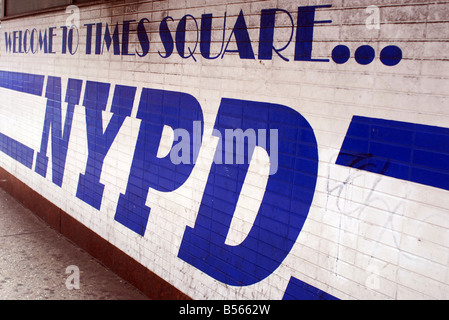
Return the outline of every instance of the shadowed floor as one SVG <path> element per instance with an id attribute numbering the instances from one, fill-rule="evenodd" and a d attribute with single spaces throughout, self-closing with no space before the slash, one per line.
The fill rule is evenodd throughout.
<path id="1" fill-rule="evenodd" d="M 63 236 L 52 229 L 3 190 L 0 188 L 0 300 L 140 300 L 148 298 L 131 285 L 106 268 L 90 255 L 72 243 Z M 79 282 L 79 289 L 75 288 Z"/>

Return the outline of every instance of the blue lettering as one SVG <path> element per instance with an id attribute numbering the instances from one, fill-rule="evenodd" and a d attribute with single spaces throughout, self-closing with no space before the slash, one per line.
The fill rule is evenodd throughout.
<path id="1" fill-rule="evenodd" d="M 167 20 L 169 20 L 173 21 L 173 17 L 166 17 L 161 21 L 160 25 L 159 30 L 160 37 L 163 44 L 166 52 L 163 56 L 160 51 L 159 54 L 162 58 L 166 58 L 170 57 L 173 51 L 174 47 L 174 41 L 169 28 L 167 24 Z"/>
<path id="2" fill-rule="evenodd" d="M 96 31 L 95 50 L 95 54 L 98 55 L 102 54 L 102 23 L 97 23 L 96 26 Z M 116 47 L 120 46 L 119 45 L 117 40 L 116 43 Z"/>
<path id="3" fill-rule="evenodd" d="M 283 300 L 305 300 L 309 301 L 314 300 L 340 300 L 335 297 L 321 290 L 298 279 L 291 277 L 291 278 L 284 294 Z"/>
<path id="4" fill-rule="evenodd" d="M 86 122 L 88 149 L 88 157 L 85 174 L 80 174 L 79 182 L 76 196 L 100 211 L 104 187 L 100 182 L 100 178 L 104 160 L 126 117 L 131 115 L 136 89 L 136 87 L 132 87 L 116 85 L 111 108 L 113 115 L 105 131 L 103 129 L 102 113 L 106 108 L 110 85 L 105 83 L 92 82 L 88 81 L 86 85 L 86 92 L 83 105 L 86 107 Z"/>
<path id="5" fill-rule="evenodd" d="M 187 15 L 182 18 L 178 24 L 178 26 L 176 32 L 176 46 L 178 53 L 182 58 L 186 59 L 192 57 L 196 62 L 196 60 L 193 54 L 196 50 L 198 41 L 198 32 L 199 34 L 198 25 L 196 20 L 193 16 L 189 15 Z M 190 55 L 185 56 L 185 38 L 187 19 L 189 17 L 191 17 L 194 21 L 196 26 L 196 30 L 197 36 L 195 47 L 194 46 L 193 50 L 189 47 L 188 46 L 189 54 Z"/>
<path id="6" fill-rule="evenodd" d="M 84 24 L 86 25 L 83 25 L 87 27 L 86 36 L 86 54 L 90 55 L 92 50 L 92 30 L 95 23 L 90 23 L 92 24 Z"/>
<path id="7" fill-rule="evenodd" d="M 108 24 L 106 23 L 103 46 L 102 47 L 102 51 L 104 47 L 104 44 L 106 44 L 106 49 L 109 51 L 112 42 L 113 46 L 114 55 L 120 55 L 120 44 L 119 33 L 118 22 L 117 22 L 113 33 L 112 36 L 109 30 Z M 99 37 L 98 32 L 99 28 L 97 23 L 97 48 L 98 50 L 98 41 Z M 101 22 L 100 24 L 100 29 L 101 27 Z M 101 32 L 100 35 L 101 37 Z"/>
<path id="8" fill-rule="evenodd" d="M 11 39 L 11 34 L 7 32 L 5 32 L 5 44 L 6 52 L 11 52 L 12 48 L 12 43 L 13 43 Z"/>
<path id="9" fill-rule="evenodd" d="M 293 19 L 291 15 L 288 11 L 281 9 L 266 9 L 262 10 L 261 17 L 260 30 L 259 45 L 259 49 L 258 58 L 262 60 L 271 60 L 273 51 L 277 53 L 284 61 L 290 61 L 279 53 L 286 49 L 291 42 L 293 35 L 294 28 L 294 24 Z M 291 21 L 291 32 L 290 39 L 284 47 L 280 49 L 276 49 L 273 45 L 274 40 L 275 18 L 277 11 L 286 13 L 289 17 Z"/>
<path id="10" fill-rule="evenodd" d="M 35 28 L 31 31 L 30 42 L 30 50 L 33 54 L 37 53 L 37 45 L 35 49 L 35 40 L 37 36 L 37 31 Z"/>
<path id="11" fill-rule="evenodd" d="M 28 45 L 28 34 L 32 35 L 30 34 L 32 33 L 28 30 L 30 29 L 26 29 L 24 32 L 23 39 L 23 48 L 25 49 L 23 49 L 25 53 L 29 53 L 30 49 L 30 47 Z"/>
<path id="12" fill-rule="evenodd" d="M 203 116 L 201 107 L 195 98 L 184 93 L 143 88 L 137 118 L 142 120 L 128 182 L 126 193 L 120 195 L 115 216 L 115 220 L 142 236 L 145 234 L 150 208 L 145 205 L 149 188 L 166 192 L 170 192 L 178 188 L 185 183 L 194 167 L 195 159 L 190 163 L 186 164 L 173 164 L 169 155 L 163 158 L 158 158 L 157 153 L 164 125 L 174 128 L 187 130 L 191 137 L 193 133 L 192 123 L 200 120 L 202 132 Z M 190 148 L 192 157 L 196 156 L 192 152 L 195 148 Z"/>
<path id="13" fill-rule="evenodd" d="M 241 59 L 255 59 L 255 58 L 246 24 L 244 15 L 242 10 L 241 10 L 234 27 L 229 38 L 223 53 L 222 59 L 227 52 L 238 52 Z M 234 35 L 236 42 L 237 46 L 237 50 L 228 50 L 229 44 L 233 35 Z"/>
<path id="14" fill-rule="evenodd" d="M 69 30 L 68 37 L 68 48 L 71 55 L 74 55 L 76 52 L 78 48 L 79 36 L 79 32 L 76 26 L 71 26 L 73 27 Z M 75 48 L 76 49 L 73 49 L 74 45 L 73 44 L 73 35 L 75 29 L 77 33 L 77 44 Z"/>
<path id="15" fill-rule="evenodd" d="M 63 29 L 62 36 L 63 34 L 62 43 L 62 48 L 61 52 L 62 54 L 66 54 L 67 50 L 67 39 L 68 35 L 67 26 L 61 26 L 62 31 Z"/>
<path id="16" fill-rule="evenodd" d="M 57 53 L 53 51 L 53 38 L 57 35 L 54 33 L 54 29 L 55 31 L 56 27 L 50 27 L 49 30 L 48 46 L 48 50 L 50 54 L 54 54 Z"/>
<path id="17" fill-rule="evenodd" d="M 202 14 L 201 25 L 200 46 L 200 50 L 203 57 L 207 59 L 217 59 L 221 55 L 223 51 L 225 38 L 226 22 L 226 12 L 224 18 L 223 34 L 221 47 L 220 51 L 216 56 L 212 57 L 210 56 L 211 44 L 212 22 L 213 14 Z"/>
<path id="18" fill-rule="evenodd" d="M 14 52 L 17 53 L 23 53 L 22 48 L 22 32 L 21 30 L 19 31 L 14 31 Z M 18 48 L 16 52 L 16 49 L 16 40 L 17 38 Z M 16 33 L 18 33 L 18 36 L 16 36 Z"/>
<path id="19" fill-rule="evenodd" d="M 13 53 L 17 53 L 16 46 L 17 41 L 16 41 L 18 36 L 17 35 L 18 31 L 13 31 Z"/>
<path id="20" fill-rule="evenodd" d="M 64 130 L 62 130 L 61 93 L 61 78 L 49 76 L 47 82 L 46 94 L 47 104 L 40 150 L 37 154 L 35 172 L 46 178 L 48 161 L 47 152 L 48 142 L 50 135 L 50 129 L 51 127 L 52 159 L 52 182 L 61 187 L 62 185 L 65 166 L 75 104 L 79 104 L 82 82 L 81 80 L 69 79 L 68 82 L 65 102 L 67 103 L 67 110 L 64 125 Z"/>
<path id="21" fill-rule="evenodd" d="M 77 32 L 77 36 L 79 36 L 77 27 L 76 26 L 72 26 L 69 30 L 66 26 L 61 26 L 63 38 L 62 39 L 62 49 L 61 53 L 66 55 L 67 49 L 67 47 L 71 55 L 75 54 L 78 48 L 78 43 L 75 49 L 73 49 L 73 31 L 76 30 Z"/>
<path id="22" fill-rule="evenodd" d="M 142 53 L 136 52 L 139 57 L 143 57 L 147 55 L 149 51 L 150 47 L 150 44 L 146 29 L 144 23 L 146 22 L 150 23 L 149 19 L 144 18 L 139 21 L 137 28 L 137 33 L 139 41 L 142 51 Z"/>
<path id="23" fill-rule="evenodd" d="M 332 5 L 321 5 L 319 6 L 307 6 L 299 7 L 298 12 L 298 18 L 296 39 L 295 56 L 295 61 L 304 61 L 325 62 L 329 62 L 329 59 L 312 59 L 312 49 L 313 39 L 314 25 L 318 23 L 332 23 L 332 20 L 315 21 L 315 12 L 317 8 L 328 8 Z"/>
<path id="24" fill-rule="evenodd" d="M 244 286 L 256 283 L 264 279 L 277 269 L 293 247 L 307 217 L 313 198 L 317 179 L 318 159 L 317 144 L 313 130 L 305 119 L 296 111 L 285 106 L 266 103 L 228 99 L 223 99 L 219 109 L 215 127 L 224 137 L 226 129 L 233 128 L 266 130 L 268 139 L 272 129 L 277 129 L 279 138 L 279 155 L 277 172 L 269 177 L 264 195 L 253 226 L 246 238 L 240 245 L 232 246 L 225 244 L 226 239 L 244 181 L 249 167 L 250 159 L 242 164 L 218 164 L 213 162 L 194 228 L 187 227 L 179 250 L 178 257 L 219 281 L 233 286 Z M 269 155 L 271 146 L 264 141 L 257 141 L 257 146 L 264 148 Z M 223 159 L 226 150 L 217 149 Z M 233 115 L 239 119 L 234 124 L 230 121 Z"/>
<path id="25" fill-rule="evenodd" d="M 39 30 L 38 42 L 39 44 L 39 50 L 44 51 L 44 53 L 48 53 L 47 38 L 47 33 L 46 29 L 43 36 L 41 30 Z"/>
<path id="26" fill-rule="evenodd" d="M 137 20 L 129 20 L 123 22 L 122 42 L 122 55 L 136 55 L 133 53 L 129 53 L 128 46 L 129 48 L 129 39 L 130 25 L 131 22 L 135 22 Z"/>

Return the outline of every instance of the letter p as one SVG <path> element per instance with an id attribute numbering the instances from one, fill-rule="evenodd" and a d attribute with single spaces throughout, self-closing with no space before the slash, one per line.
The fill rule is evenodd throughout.
<path id="1" fill-rule="evenodd" d="M 197 100 L 190 95 L 184 93 L 143 88 L 137 116 L 142 120 L 128 182 L 126 193 L 120 195 L 114 219 L 144 237 L 150 211 L 149 207 L 145 205 L 149 188 L 165 192 L 170 192 L 178 188 L 185 183 L 193 169 L 197 154 L 192 152 L 197 149 L 191 145 L 190 150 L 192 162 L 176 164 L 172 162 L 169 155 L 159 159 L 157 155 L 162 134 L 165 125 L 177 129 L 184 129 L 193 137 L 193 122 L 200 122 L 203 128 L 203 116 L 201 107 Z"/>

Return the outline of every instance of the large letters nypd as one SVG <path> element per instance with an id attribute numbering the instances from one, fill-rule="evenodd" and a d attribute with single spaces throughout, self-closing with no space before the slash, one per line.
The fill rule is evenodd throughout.
<path id="1" fill-rule="evenodd" d="M 272 273 L 288 255 L 298 236 L 306 219 L 313 198 L 317 176 L 318 160 L 317 144 L 312 128 L 300 114 L 289 107 L 275 104 L 229 99 L 223 99 L 216 120 L 215 129 L 223 133 L 227 129 L 256 129 L 270 133 L 276 130 L 284 142 L 279 146 L 278 169 L 269 178 L 256 220 L 244 242 L 237 246 L 226 245 L 225 241 L 251 159 L 252 149 L 246 154 L 243 165 L 237 161 L 213 164 L 204 193 L 195 227 L 187 228 L 179 253 L 180 258 L 224 283 L 240 286 L 257 283 Z M 85 85 L 82 104 L 85 108 L 88 152 L 88 157 L 85 173 L 80 175 L 78 184 L 77 197 L 97 209 L 101 208 L 104 186 L 100 182 L 103 162 L 126 117 L 130 116 L 136 93 L 136 87 L 116 85 L 114 89 L 111 110 L 113 114 L 107 127 L 103 129 L 102 112 L 106 106 L 111 89 L 111 84 L 69 79 L 65 96 L 61 91 L 61 78 L 49 76 L 45 90 L 47 104 L 41 146 L 36 159 L 35 172 L 45 177 L 47 173 L 47 146 L 50 138 L 52 149 L 52 180 L 58 187 L 62 185 L 75 105 L 79 104 L 81 88 Z M 125 194 L 120 195 L 114 219 L 144 237 L 150 210 L 145 204 L 149 188 L 166 192 L 172 191 L 184 184 L 189 177 L 195 162 L 174 164 L 169 157 L 159 158 L 157 154 L 164 126 L 186 129 L 193 137 L 193 122 L 203 122 L 203 112 L 197 100 L 192 96 L 184 93 L 143 88 L 137 114 L 141 124 Z M 44 76 L 9 72 L 1 72 L 1 87 L 23 92 L 39 95 L 43 92 Z M 31 169 L 35 151 L 2 134 L 1 150 Z M 259 137 L 256 146 L 264 148 L 269 155 L 271 145 Z M 62 96 L 68 105 L 65 120 L 62 124 Z M 245 142 L 245 148 L 255 148 L 250 143 Z M 195 149 L 192 145 L 191 152 L 193 158 Z M 224 155 L 225 149 L 216 149 Z"/>
<path id="2" fill-rule="evenodd" d="M 0 72 L 0 166 L 65 213 L 169 283 L 194 299 L 224 299 L 375 298 L 447 298 L 449 293 L 448 270 L 449 147 L 448 114 L 448 1 L 335 1 L 331 4 L 321 1 L 193 1 L 143 0 L 87 3 L 79 6 L 79 16 L 72 20 L 62 8 L 2 21 Z"/>
<path id="3" fill-rule="evenodd" d="M 277 130 L 280 139 L 276 172 L 269 176 L 265 192 L 252 228 L 243 242 L 235 247 L 225 243 L 236 206 L 251 160 L 252 149 L 245 153 L 245 162 L 232 161 L 212 164 L 194 228 L 187 227 L 177 256 L 223 283 L 238 286 L 254 284 L 269 276 L 289 254 L 304 224 L 314 195 L 318 168 L 318 149 L 313 130 L 307 121 L 296 111 L 286 106 L 259 102 L 223 98 L 216 118 L 215 129 L 225 138 L 225 129 Z M 55 185 L 62 186 L 74 109 L 81 101 L 85 109 L 88 152 L 85 173 L 80 175 L 76 197 L 100 211 L 104 187 L 100 182 L 103 162 L 126 117 L 130 117 L 137 87 L 117 85 L 111 91 L 111 84 L 69 79 L 65 96 L 61 91 L 61 78 L 49 76 L 43 90 L 45 76 L 2 71 L 0 87 L 40 96 L 44 90 L 47 103 L 40 150 L 36 157 L 35 172 L 46 177 L 48 164 L 47 147 L 51 139 L 52 180 Z M 144 237 L 151 208 L 145 205 L 149 188 L 170 193 L 186 182 L 195 164 L 194 140 L 190 139 L 190 162 L 174 164 L 168 155 L 160 159 L 157 154 L 164 126 L 184 129 L 193 137 L 193 123 L 203 123 L 202 107 L 194 97 L 186 93 L 143 88 L 136 116 L 141 122 L 128 182 L 126 193 L 120 195 L 116 210 L 115 220 Z M 449 156 L 441 154 L 441 146 L 447 146 L 447 129 L 441 128 L 366 118 L 354 117 L 336 163 L 445 189 L 449 188 L 439 172 L 438 176 L 431 168 L 443 167 Z M 31 169 L 36 151 L 1 133 L 0 150 Z M 111 118 L 106 128 L 103 128 L 102 112 L 106 107 L 109 95 L 113 91 Z M 270 155 L 270 146 L 260 138 L 256 146 L 264 148 Z M 62 96 L 67 105 L 66 117 L 62 123 Z M 223 158 L 226 149 L 216 148 Z M 85 88 L 83 100 L 80 96 L 83 84 Z M 256 147 L 246 141 L 245 148 Z M 437 151 L 428 150 L 434 144 Z M 434 155 L 425 157 L 430 151 Z M 416 140 L 412 145 L 410 139 Z"/>

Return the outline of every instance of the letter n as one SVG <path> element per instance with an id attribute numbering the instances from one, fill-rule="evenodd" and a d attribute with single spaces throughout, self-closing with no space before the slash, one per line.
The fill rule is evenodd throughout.
<path id="1" fill-rule="evenodd" d="M 40 150 L 37 155 L 35 171 L 42 176 L 46 178 L 48 161 L 47 153 L 48 141 L 51 133 L 52 167 L 52 182 L 61 187 L 62 185 L 68 147 L 73 117 L 74 108 L 79 102 L 82 84 L 82 80 L 69 79 L 68 82 L 65 101 L 67 104 L 67 110 L 63 129 L 62 127 L 61 92 L 61 77 L 48 77 L 46 92 L 47 104 L 46 109 Z"/>

